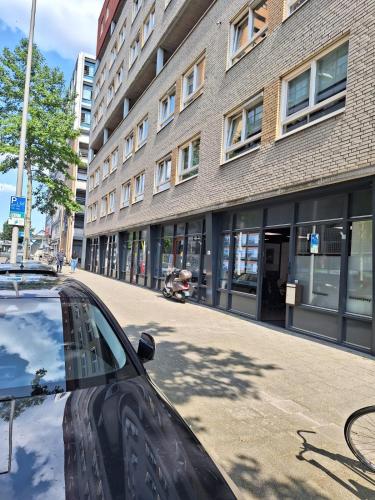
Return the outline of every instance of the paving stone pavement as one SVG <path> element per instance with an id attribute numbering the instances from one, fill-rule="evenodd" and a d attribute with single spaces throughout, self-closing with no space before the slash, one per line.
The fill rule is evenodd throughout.
<path id="1" fill-rule="evenodd" d="M 182 304 L 164 299 L 159 293 L 79 270 L 74 277 L 89 285 L 110 308 L 134 344 L 143 330 L 150 330 L 155 337 L 157 348 L 155 360 L 147 365 L 149 373 L 193 429 L 207 450 L 226 471 L 247 498 L 286 499 L 375 499 L 375 474 L 365 472 L 347 448 L 343 434 L 344 421 L 352 411 L 375 402 L 375 360 L 371 357 L 266 326 L 209 308 L 192 304 Z"/>

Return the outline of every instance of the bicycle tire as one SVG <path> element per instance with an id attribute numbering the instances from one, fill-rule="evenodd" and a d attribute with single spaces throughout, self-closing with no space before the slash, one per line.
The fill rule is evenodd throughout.
<path id="1" fill-rule="evenodd" d="M 360 409 L 351 414 L 346 421 L 344 431 L 346 441 L 348 446 L 357 459 L 371 472 L 375 472 L 375 406 L 369 406 Z M 359 434 L 359 429 L 356 431 L 358 424 L 369 434 Z M 358 435 L 362 440 L 360 443 L 356 442 Z M 373 414 L 373 419 L 365 418 L 372 414 Z M 368 456 L 370 452 L 372 453 L 371 458 L 366 455 L 366 447 Z M 364 422 L 367 427 L 363 427 Z"/>

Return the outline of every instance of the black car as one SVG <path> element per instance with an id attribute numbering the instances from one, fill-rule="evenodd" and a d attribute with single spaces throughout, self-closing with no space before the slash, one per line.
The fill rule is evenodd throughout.
<path id="1" fill-rule="evenodd" d="M 90 499 L 171 499 L 235 499 L 234 491 L 187 425 L 146 374 L 143 363 L 153 358 L 155 348 L 153 337 L 142 333 L 137 354 L 107 307 L 85 286 L 74 280 L 62 280 L 53 274 L 9 273 L 0 276 L 0 499 L 67 499 L 71 500 Z"/>

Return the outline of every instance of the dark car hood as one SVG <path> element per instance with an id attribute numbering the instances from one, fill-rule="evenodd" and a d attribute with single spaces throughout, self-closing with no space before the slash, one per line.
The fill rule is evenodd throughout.
<path id="1" fill-rule="evenodd" d="M 89 499 L 171 499 L 231 499 L 235 498 L 219 471 L 184 422 L 168 403 L 159 395 L 145 375 L 129 380 L 56 395 L 17 399 L 14 409 L 14 416 L 9 427 L 12 402 L 0 402 L 0 473 L 0 500 L 10 499 L 70 500 Z M 12 461 L 10 472 L 6 472 L 8 463 L 10 444 Z M 7 440 L 12 427 L 11 440 Z"/>

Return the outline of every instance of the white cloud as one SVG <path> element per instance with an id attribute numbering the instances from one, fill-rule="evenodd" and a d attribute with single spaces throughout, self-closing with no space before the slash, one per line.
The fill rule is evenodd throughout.
<path id="1" fill-rule="evenodd" d="M 43 51 L 55 51 L 64 58 L 75 59 L 80 51 L 95 54 L 97 30 L 97 23 L 103 0 L 37 0 L 37 9 L 35 31 L 35 41 Z M 31 5 L 31 0 L 0 0 L 0 19 L 12 29 L 20 29 L 23 33 L 28 34 Z"/>
<path id="2" fill-rule="evenodd" d="M 15 193 L 16 189 L 16 186 L 11 184 L 4 183 L 0 183 L 0 192 L 4 192 Z"/>

